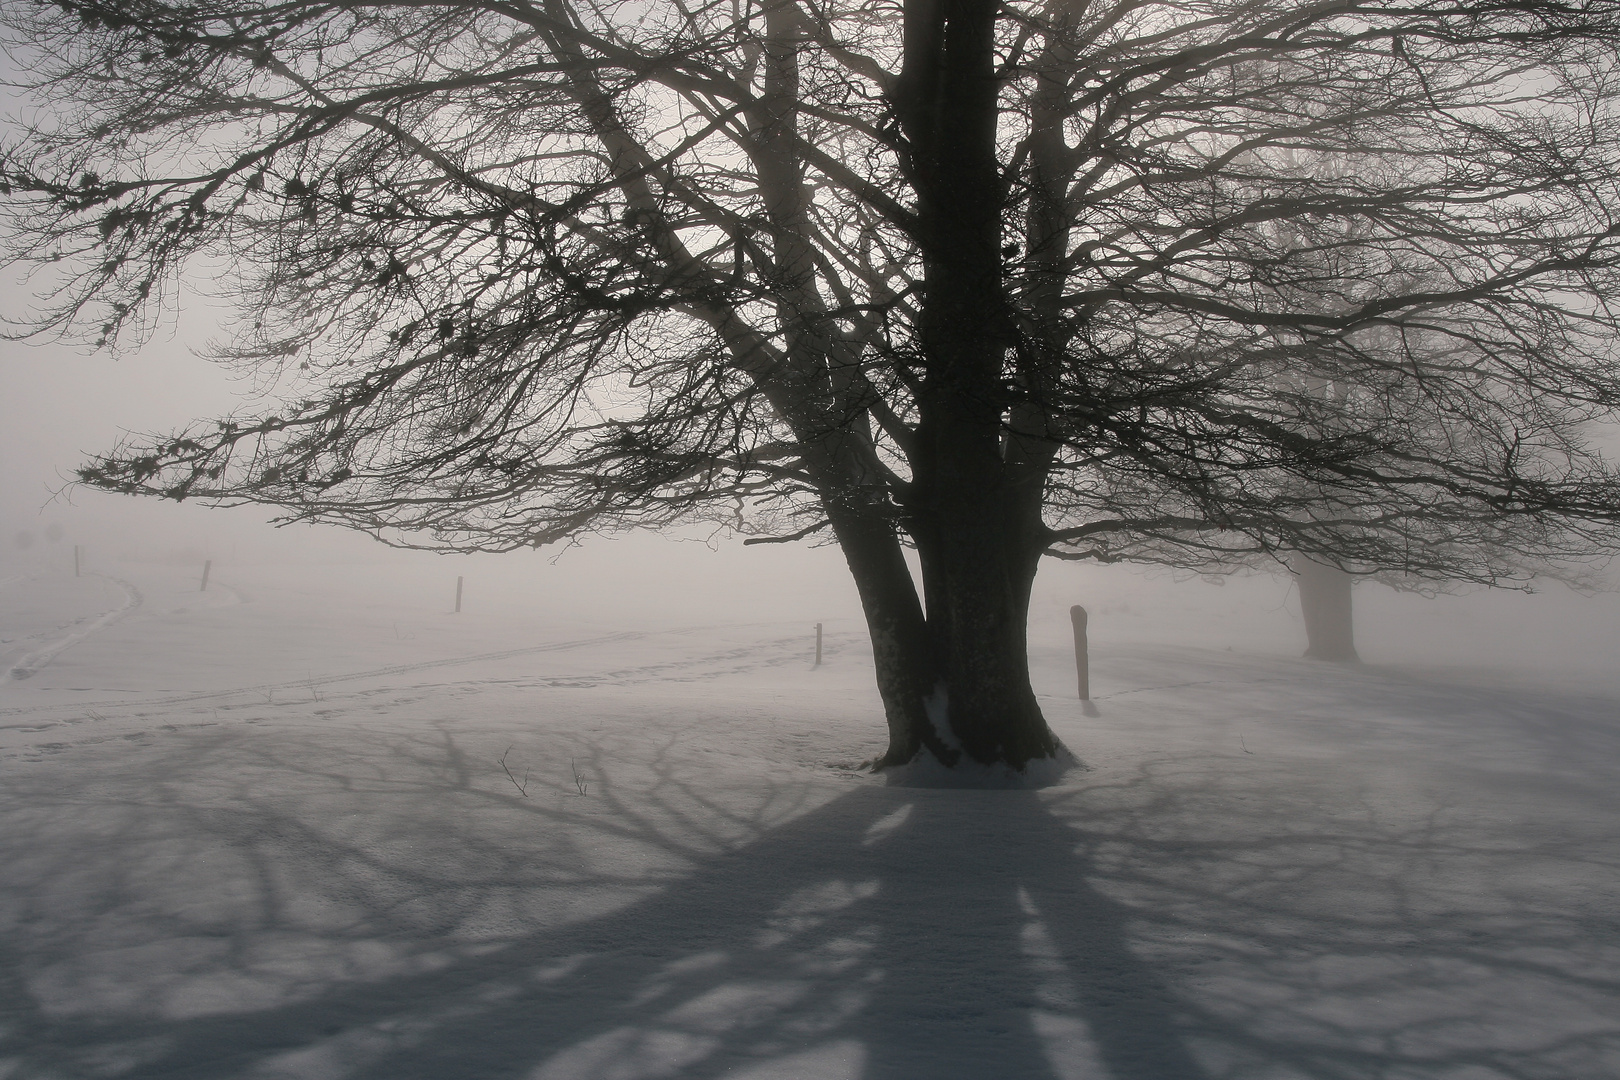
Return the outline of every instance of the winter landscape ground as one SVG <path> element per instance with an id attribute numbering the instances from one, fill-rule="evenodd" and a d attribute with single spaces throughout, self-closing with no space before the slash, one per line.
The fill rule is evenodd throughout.
<path id="1" fill-rule="evenodd" d="M 1371 585 L 1358 589 L 1364 665 L 1303 662 L 1296 610 L 1280 578 L 1180 584 L 1123 570 L 1061 569 L 1042 581 L 1032 622 L 1034 675 L 1052 726 L 1089 767 L 1044 790 L 939 790 L 894 786 L 855 767 L 882 745 L 868 646 L 831 552 L 815 574 L 773 588 L 768 558 L 694 550 L 655 575 L 635 548 L 575 560 L 219 561 L 201 593 L 198 560 L 88 560 L 79 578 L 63 545 L 13 553 L 0 567 L 0 1078 L 355 1078 L 1031 1080 L 1602 1080 L 1620 1075 L 1620 758 L 1620 606 L 1611 598 L 1404 598 Z M 1094 717 L 1076 702 L 1064 614 L 1074 601 L 1092 609 Z M 812 668 L 813 622 L 827 624 L 827 662 Z M 466 609 L 452 614 L 454 576 L 467 575 Z"/>

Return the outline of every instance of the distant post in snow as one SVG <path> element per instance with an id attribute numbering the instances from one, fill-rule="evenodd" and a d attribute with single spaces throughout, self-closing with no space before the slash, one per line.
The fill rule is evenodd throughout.
<path id="1" fill-rule="evenodd" d="M 206 591 L 208 586 L 211 568 L 211 560 L 205 560 L 199 592 Z"/>
<path id="2" fill-rule="evenodd" d="M 1075 605 L 1070 608 L 1070 613 L 1074 637 L 1074 649 L 1077 672 L 1079 697 L 1082 702 L 1090 702 L 1087 626 L 1088 615 L 1082 606 Z"/>
<path id="3" fill-rule="evenodd" d="M 822 664 L 823 650 L 823 624 L 818 622 L 815 626 L 816 637 L 815 654 L 815 666 L 818 667 Z"/>
<path id="4" fill-rule="evenodd" d="M 464 578 L 458 575 L 456 588 L 455 609 L 455 613 L 460 613 L 462 609 L 462 599 Z"/>
<path id="5" fill-rule="evenodd" d="M 74 553 L 74 569 L 76 578 L 80 576 L 80 564 L 81 558 L 79 545 L 74 545 L 73 551 Z"/>

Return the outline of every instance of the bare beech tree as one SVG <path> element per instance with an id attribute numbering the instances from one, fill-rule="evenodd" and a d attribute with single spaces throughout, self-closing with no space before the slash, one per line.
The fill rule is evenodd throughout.
<path id="1" fill-rule="evenodd" d="M 13 258 L 36 263 L 45 301 L 30 331 L 137 338 L 201 261 L 240 297 L 243 322 L 220 358 L 273 372 L 290 393 L 246 414 L 119 448 L 82 469 L 82 482 L 115 491 L 279 506 L 287 519 L 340 523 L 406 546 L 496 550 L 551 543 L 590 530 L 722 520 L 761 542 L 830 537 L 845 553 L 869 622 L 890 739 L 880 766 L 933 757 L 1023 766 L 1062 753 L 1029 688 L 1025 636 L 1029 591 L 1041 557 L 1146 560 L 1211 571 L 1299 553 L 1329 565 L 1501 584 L 1554 561 L 1612 550 L 1620 477 L 1592 441 L 1620 404 L 1613 297 L 1620 249 L 1614 3 L 1336 0 L 904 0 L 488 0 L 468 3 L 5 0 L 11 50 L 33 110 L 3 148 Z"/>

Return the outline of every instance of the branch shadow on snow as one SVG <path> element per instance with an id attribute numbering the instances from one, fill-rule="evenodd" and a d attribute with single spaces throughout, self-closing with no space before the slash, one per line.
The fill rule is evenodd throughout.
<path id="1" fill-rule="evenodd" d="M 738 793 L 689 782 L 671 744 L 640 773 L 581 755 L 596 783 L 584 799 L 543 778 L 522 797 L 443 729 L 362 759 L 279 744 L 274 753 L 229 733 L 193 740 L 175 775 L 229 777 L 207 793 L 187 785 L 64 800 L 40 830 L 75 839 L 73 849 L 33 856 L 23 916 L 11 928 L 0 1057 L 16 1080 L 47 1076 L 388 1078 L 524 1077 L 530 1080 L 1023 1078 L 1137 1080 L 1447 1076 L 1574 1077 L 1620 1049 L 1616 1023 L 1593 1018 L 1590 1003 L 1617 997 L 1613 969 L 1592 953 L 1593 923 L 1499 890 L 1459 911 L 1449 891 L 1513 853 L 1450 831 L 1443 810 L 1417 823 L 1348 823 L 1247 821 L 1236 802 L 1222 830 L 1186 826 L 1222 810 L 1150 765 L 1119 782 L 1059 791 L 919 791 L 858 784 L 828 798 L 827 787 L 783 781 Z M 1473 996 L 1552 994 L 1577 1020 L 1528 1044 L 1468 1035 Z M 1308 808 L 1310 793 L 1279 792 Z"/>

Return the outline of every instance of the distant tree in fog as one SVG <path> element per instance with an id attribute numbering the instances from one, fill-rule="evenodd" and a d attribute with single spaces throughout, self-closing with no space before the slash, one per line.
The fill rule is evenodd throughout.
<path id="1" fill-rule="evenodd" d="M 263 411 L 120 447 L 81 470 L 83 482 L 109 490 L 278 506 L 289 519 L 340 523 L 406 546 L 499 550 L 554 542 L 587 531 L 717 520 L 761 542 L 826 537 L 842 546 L 866 609 L 890 732 L 884 766 L 917 756 L 1023 765 L 1061 753 L 1028 684 L 1024 623 L 1039 559 L 1147 560 L 1211 572 L 1293 554 L 1363 570 L 1499 583 L 1551 561 L 1612 548 L 1620 479 L 1589 438 L 1616 410 L 1617 162 L 1615 4 L 1382 3 L 843 0 L 254 4 L 6 0 L 12 50 L 29 69 L 33 120 L 4 143 L 13 253 L 36 264 L 47 296 L 37 327 L 114 342 L 147 328 L 196 267 L 238 293 L 243 318 L 219 354 L 276 389 Z M 910 545 L 922 564 L 919 591 L 902 557 Z"/>

